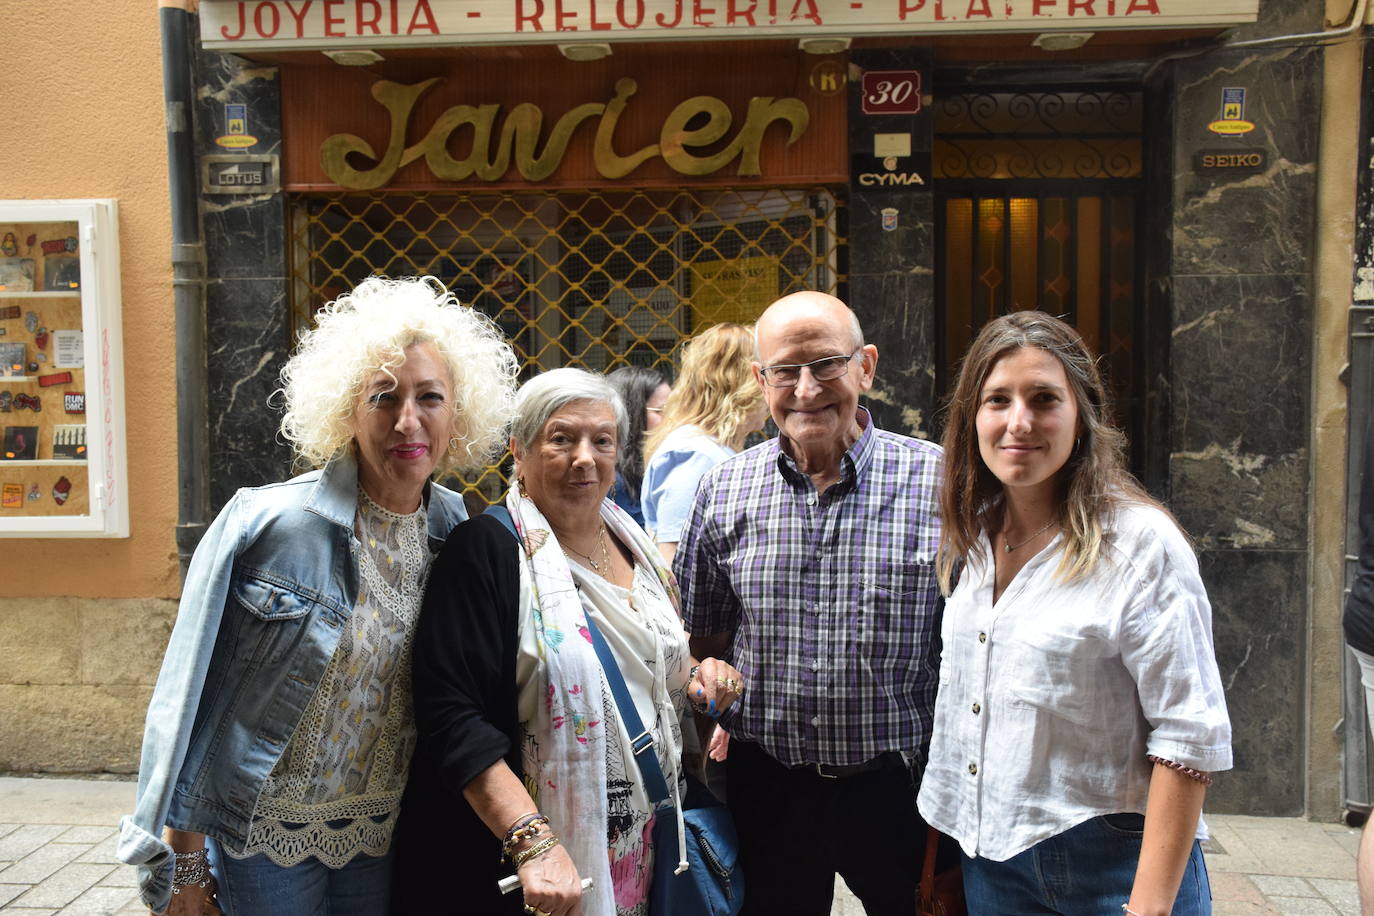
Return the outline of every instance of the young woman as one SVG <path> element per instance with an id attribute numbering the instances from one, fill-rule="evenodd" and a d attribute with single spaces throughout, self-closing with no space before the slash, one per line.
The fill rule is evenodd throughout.
<path id="1" fill-rule="evenodd" d="M 658 543 L 660 550 L 669 561 L 673 557 L 700 481 L 707 471 L 741 449 L 748 434 L 763 425 L 768 414 L 761 387 L 752 374 L 753 346 L 752 328 L 730 322 L 711 326 L 688 341 L 683 350 L 681 372 L 667 400 L 661 424 L 649 432 L 644 446 L 645 470 L 640 494 L 645 528 Z"/>
<path id="2" fill-rule="evenodd" d="M 944 526 L 937 569 L 948 598 L 943 625 L 943 654 L 932 747 L 918 802 L 927 822 L 959 841 L 970 914 L 1041 913 L 1147 916 L 1211 913 L 1210 890 L 1198 839 L 1206 838 L 1200 815 L 1209 774 L 1231 766 L 1230 729 L 1213 647 L 1209 606 L 1193 552 L 1175 520 L 1123 469 L 1121 433 L 1109 425 L 1105 391 L 1094 360 L 1073 328 L 1041 312 L 1022 310 L 985 325 L 965 358 L 949 410 L 941 507 Z"/>

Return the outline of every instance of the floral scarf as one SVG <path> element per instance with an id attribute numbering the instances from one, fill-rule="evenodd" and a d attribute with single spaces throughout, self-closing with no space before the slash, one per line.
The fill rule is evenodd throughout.
<path id="1" fill-rule="evenodd" d="M 587 628 L 584 608 L 568 561 L 549 524 L 532 501 L 512 488 L 505 500 L 522 544 L 521 560 L 530 584 L 532 604 L 526 623 L 532 627 L 547 677 L 544 698 L 531 721 L 521 723 L 526 735 L 522 752 L 526 786 L 538 807 L 550 820 L 583 877 L 591 877 L 595 884 L 583 897 L 584 912 L 591 916 L 617 913 L 617 902 L 628 903 L 624 894 L 617 894 L 607 847 L 608 810 L 607 753 L 619 753 L 619 715 Z M 654 545 L 632 519 L 609 499 L 601 507 L 601 518 L 611 532 L 630 548 L 638 564 L 654 571 L 675 611 L 679 608 L 679 593 L 675 580 Z M 649 828 L 642 835 L 624 838 L 618 847 L 628 844 L 615 871 L 625 883 L 624 866 L 642 859 Z M 686 867 L 683 831 L 679 823 L 679 872 Z M 675 770 L 665 774 L 675 797 L 679 779 Z M 637 766 L 622 775 L 635 784 L 641 779 Z M 657 731 L 666 736 L 667 726 Z"/>

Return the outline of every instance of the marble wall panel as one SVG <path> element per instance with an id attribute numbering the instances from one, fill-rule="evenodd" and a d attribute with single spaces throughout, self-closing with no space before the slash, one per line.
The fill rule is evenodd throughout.
<path id="1" fill-rule="evenodd" d="M 1312 295 L 1317 129 L 1321 87 L 1320 52 L 1305 47 L 1221 51 L 1178 62 L 1172 68 L 1173 204 L 1168 272 L 1152 286 L 1168 299 L 1171 315 L 1168 356 L 1169 504 L 1198 543 L 1201 568 L 1213 602 L 1217 652 L 1233 721 L 1236 770 L 1219 778 L 1207 801 L 1212 810 L 1258 814 L 1298 814 L 1303 808 L 1305 643 L 1310 600 L 1307 587 Z M 1264 173 L 1213 179 L 1195 174 L 1192 156 L 1200 150 L 1265 149 L 1270 161 Z M 1216 136 L 1206 125 L 1219 117 L 1222 88 L 1246 88 L 1245 119 L 1255 123 L 1254 131 L 1238 137 Z M 1302 30 L 1302 10 L 1283 0 L 1264 4 L 1261 33 L 1273 34 L 1283 22 Z"/>
<path id="2" fill-rule="evenodd" d="M 1206 546 L 1305 548 L 1307 537 L 1308 452 L 1310 353 L 1309 295 L 1305 278 L 1288 275 L 1177 277 L 1172 281 L 1176 322 L 1171 341 L 1172 418 L 1170 467 L 1172 507 L 1190 533 Z"/>
<path id="3" fill-rule="evenodd" d="M 1238 276 L 1175 277 L 1173 282 L 1174 322 L 1171 344 L 1173 395 L 1172 439 L 1175 451 L 1199 451 L 1215 441 L 1229 445 L 1238 440 L 1244 454 L 1275 457 L 1305 446 L 1308 438 L 1305 421 L 1309 409 L 1310 343 L 1310 295 L 1308 279 L 1297 275 Z"/>
<path id="4" fill-rule="evenodd" d="M 1306 672 L 1304 611 L 1307 601 L 1307 554 L 1301 550 L 1201 550 L 1198 559 L 1211 601 L 1217 659 L 1232 721 L 1234 769 L 1219 775 L 1207 796 L 1208 810 L 1257 815 L 1298 815 L 1303 809 L 1303 701 Z"/>
<path id="5" fill-rule="evenodd" d="M 931 278 L 929 273 L 893 273 L 851 276 L 849 287 L 850 304 L 859 317 L 867 339 L 878 348 L 879 357 L 875 383 L 865 400 L 879 427 L 912 436 L 931 438 L 936 435 L 934 412 L 936 405 Z"/>
<path id="6" fill-rule="evenodd" d="M 209 372 L 212 505 L 216 512 L 239 487 L 259 485 L 284 479 L 290 473 L 290 449 L 278 440 L 279 408 L 269 405 L 269 399 L 278 386 L 280 369 L 288 354 L 287 307 L 284 284 L 277 278 L 212 281 L 207 290 L 209 354 Z"/>
<path id="7" fill-rule="evenodd" d="M 261 197 L 205 197 L 202 206 L 202 219 L 208 259 L 209 276 L 227 280 L 241 278 L 259 279 L 269 277 L 284 279 L 287 274 L 285 232 L 285 195 L 274 194 Z"/>
<path id="8" fill-rule="evenodd" d="M 207 266 L 207 314 L 211 499 L 214 512 L 239 488 L 283 479 L 290 472 L 290 451 L 276 436 L 280 410 L 269 406 L 268 399 L 278 385 L 278 374 L 290 350 L 285 195 L 279 192 L 264 194 L 202 194 L 201 207 Z M 225 104 L 246 105 L 246 133 L 258 141 L 242 153 L 279 155 L 281 142 L 280 87 L 276 68 L 258 66 L 231 55 L 202 52 L 197 59 L 196 123 L 200 155 L 232 156 L 238 153 L 215 141 L 228 133 Z"/>
<path id="9" fill-rule="evenodd" d="M 1310 270 L 1314 232 L 1317 136 L 1320 101 L 1320 54 L 1311 49 L 1259 52 L 1227 51 L 1180 63 L 1175 78 L 1175 139 L 1174 276 L 1194 274 L 1265 274 L 1304 273 Z M 1200 150 L 1262 149 L 1268 153 L 1268 166 L 1263 173 L 1216 178 L 1195 174 L 1192 156 Z M 1218 117 L 1223 88 L 1242 87 L 1246 90 L 1244 117 L 1256 126 L 1250 133 L 1234 137 L 1216 136 L 1206 126 Z"/>

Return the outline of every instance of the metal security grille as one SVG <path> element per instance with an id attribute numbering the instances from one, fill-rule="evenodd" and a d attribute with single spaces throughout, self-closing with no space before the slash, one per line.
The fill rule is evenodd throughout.
<path id="1" fill-rule="evenodd" d="M 490 315 L 512 340 L 522 364 L 522 377 L 562 365 L 603 372 L 625 365 L 649 366 L 671 375 L 673 354 L 684 339 L 701 328 L 722 321 L 751 322 L 772 299 L 799 289 L 837 290 L 840 239 L 836 233 L 838 200 L 825 188 L 810 189 L 577 191 L 530 194 L 302 194 L 291 197 L 293 316 L 296 327 L 307 327 L 315 310 L 370 275 L 438 277 L 464 302 Z M 494 502 L 505 489 L 507 458 L 473 478 L 454 482 L 472 498 Z"/>

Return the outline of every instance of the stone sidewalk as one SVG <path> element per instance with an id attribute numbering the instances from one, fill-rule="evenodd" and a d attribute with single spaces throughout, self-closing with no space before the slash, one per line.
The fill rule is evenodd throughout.
<path id="1" fill-rule="evenodd" d="M 133 868 L 118 864 L 113 855 L 118 817 L 132 808 L 133 783 L 121 781 L 0 777 L 0 911 L 17 916 L 106 916 L 110 914 L 146 914 L 138 904 Z M 1354 858 L 1360 831 L 1339 825 L 1315 823 L 1299 819 L 1211 815 L 1208 819 L 1213 835 L 1207 854 L 1217 916 L 1337 914 L 1359 916 L 1354 877 Z M 839 884 L 832 916 L 862 916 L 862 907 Z"/>

